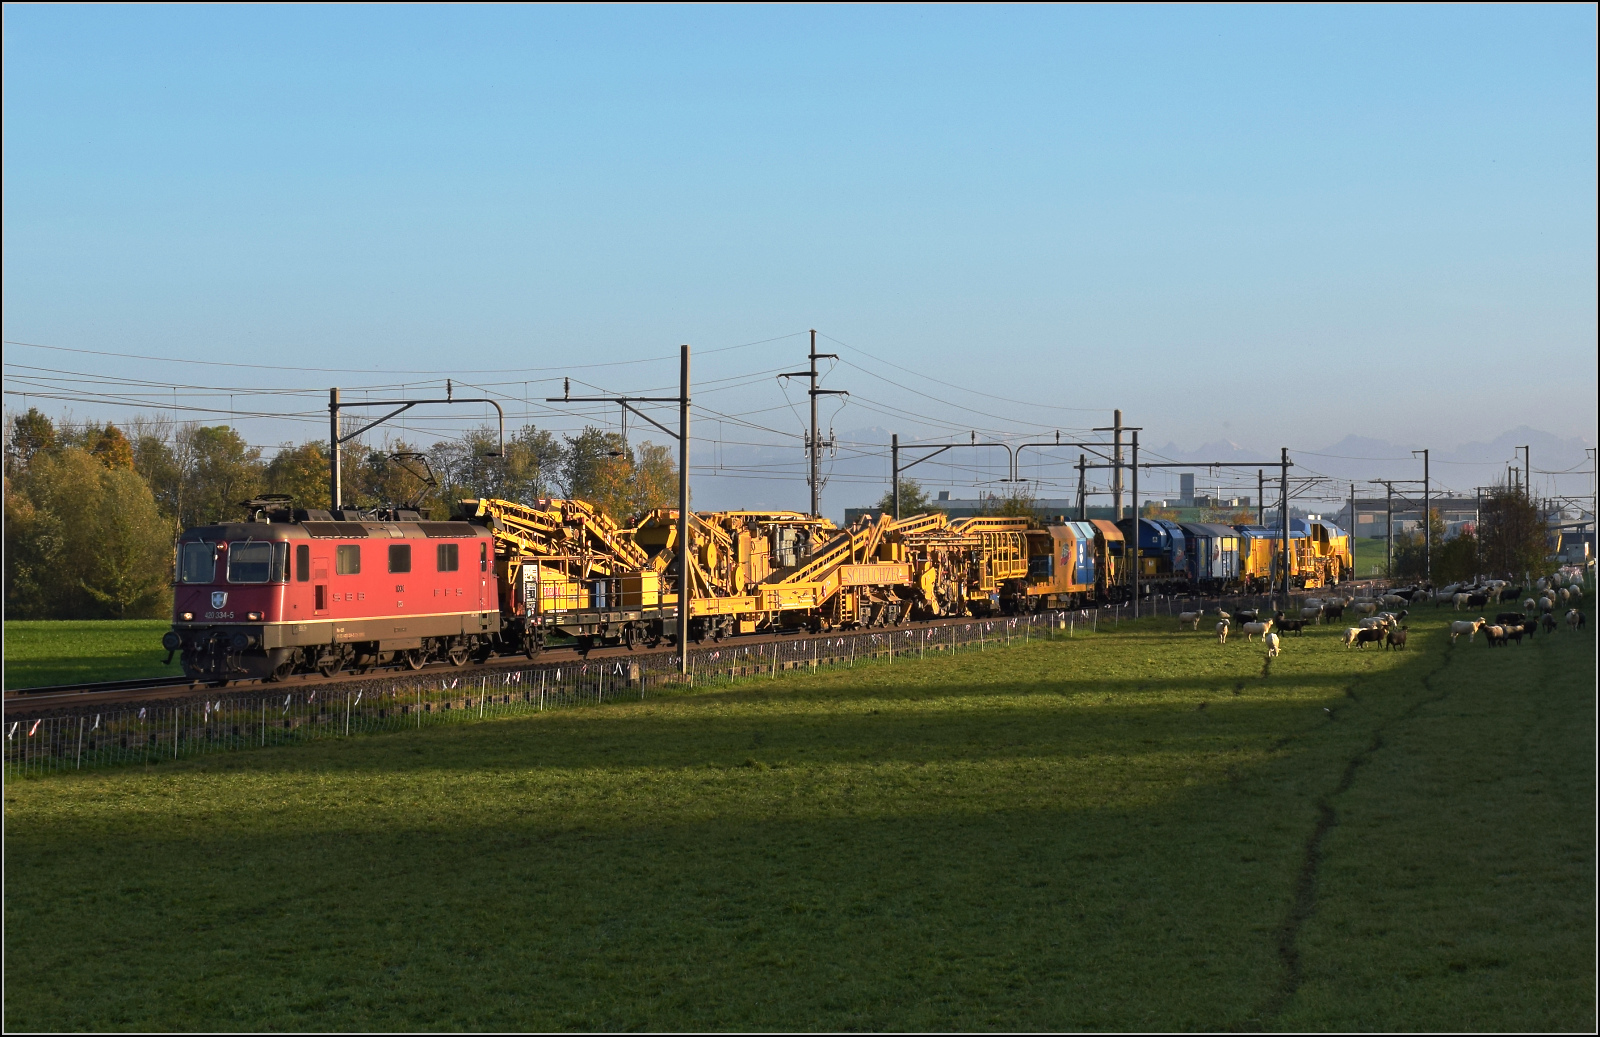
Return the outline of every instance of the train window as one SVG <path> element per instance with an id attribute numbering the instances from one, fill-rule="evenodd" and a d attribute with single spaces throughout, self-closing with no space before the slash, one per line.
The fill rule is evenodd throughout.
<path id="1" fill-rule="evenodd" d="M 270 542 L 243 542 L 231 544 L 228 554 L 227 575 L 229 583 L 266 583 L 272 578 L 273 546 Z"/>
<path id="2" fill-rule="evenodd" d="M 337 574 L 344 575 L 360 574 L 361 570 L 361 554 L 360 545 L 338 545 L 336 549 L 335 570 Z"/>
<path id="3" fill-rule="evenodd" d="M 214 544 L 199 542 L 181 544 L 179 578 L 180 582 L 194 584 L 208 584 L 214 582 L 216 564 L 216 553 Z"/>
<path id="4" fill-rule="evenodd" d="M 487 542 L 480 540 L 480 572 L 486 572 L 488 568 Z"/>
<path id="5" fill-rule="evenodd" d="M 273 577 L 274 582 L 287 582 L 289 578 L 289 555 L 288 550 L 289 544 L 281 541 L 274 544 L 274 554 Z"/>
<path id="6" fill-rule="evenodd" d="M 295 578 L 297 582 L 308 582 L 311 574 L 310 545 L 305 544 L 298 544 L 295 549 Z"/>
<path id="7" fill-rule="evenodd" d="M 407 544 L 391 544 L 388 549 L 389 573 L 406 573 L 411 571 L 411 546 Z"/>
<path id="8" fill-rule="evenodd" d="M 453 572 L 459 570 L 459 545 L 453 543 L 443 544 L 437 544 L 436 552 L 437 556 L 437 572 Z"/>

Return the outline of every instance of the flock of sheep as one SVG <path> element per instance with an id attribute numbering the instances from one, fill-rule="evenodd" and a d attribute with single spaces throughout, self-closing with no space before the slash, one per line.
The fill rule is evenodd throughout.
<path id="1" fill-rule="evenodd" d="M 1231 614 L 1218 609 L 1215 630 L 1219 643 L 1226 644 L 1236 619 L 1248 642 L 1261 635 L 1269 658 L 1281 654 L 1281 634 L 1300 633 L 1306 625 L 1341 619 L 1348 608 L 1360 620 L 1344 631 L 1343 644 L 1360 649 L 1371 643 L 1398 650 L 1406 647 L 1408 630 L 1403 622 L 1410 612 L 1404 607 L 1431 600 L 1438 606 L 1450 601 L 1457 609 L 1487 604 L 1491 600 L 1515 600 L 1524 592 L 1522 587 L 1511 587 L 1507 581 L 1494 580 L 1472 585 L 1459 584 L 1436 590 L 1428 585 L 1390 590 L 1379 597 L 1346 597 L 1308 598 L 1294 618 L 1279 610 L 1267 616 L 1250 609 Z M 1534 588 L 1538 596 L 1523 600 L 1523 612 L 1501 612 L 1492 626 L 1483 619 L 1452 622 L 1450 630 L 1451 643 L 1465 633 L 1471 642 L 1481 628 L 1492 646 L 1532 636 L 1542 621 L 1546 633 L 1558 628 L 1553 612 L 1566 606 L 1565 623 L 1571 631 L 1586 626 L 1586 616 L 1575 607 L 1584 593 L 1580 575 L 1563 571 L 1537 581 Z M 1205 611 L 1180 612 L 1178 625 L 1197 630 Z"/>
<path id="2" fill-rule="evenodd" d="M 1580 579 L 1565 572 L 1559 572 L 1548 579 L 1540 579 L 1535 583 L 1534 591 L 1539 596 L 1522 599 L 1522 612 L 1500 612 L 1492 625 L 1482 616 L 1475 620 L 1452 622 L 1450 629 L 1451 642 L 1455 643 L 1460 636 L 1466 635 L 1471 643 L 1480 631 L 1484 632 L 1489 647 L 1503 646 L 1512 641 L 1520 643 L 1524 636 L 1531 638 L 1541 625 L 1547 633 L 1555 631 L 1559 626 L 1554 614 L 1559 608 L 1565 608 L 1565 625 L 1570 630 L 1576 631 L 1586 626 L 1586 615 L 1574 606 L 1583 599 L 1584 590 Z M 1466 604 L 1487 604 L 1487 595 L 1476 592 L 1469 595 L 1459 591 L 1452 596 L 1457 609 Z M 1496 596 L 1498 601 L 1515 600 L 1523 593 L 1522 587 L 1505 589 L 1503 581 L 1494 581 L 1501 584 Z"/>

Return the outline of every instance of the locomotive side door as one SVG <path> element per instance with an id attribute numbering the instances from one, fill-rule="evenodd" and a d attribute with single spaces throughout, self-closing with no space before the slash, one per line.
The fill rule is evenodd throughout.
<path id="1" fill-rule="evenodd" d="M 325 554 L 318 554 L 313 556 L 312 563 L 312 576 L 314 584 L 314 607 L 316 616 L 326 614 L 329 607 L 328 580 L 330 566 L 329 557 Z M 323 550 L 327 550 L 322 545 L 318 545 Z"/>
<path id="2" fill-rule="evenodd" d="M 478 593 L 478 606 L 480 610 L 484 608 L 487 596 L 487 584 L 489 564 L 488 541 L 479 540 L 479 567 L 480 573 Z"/>

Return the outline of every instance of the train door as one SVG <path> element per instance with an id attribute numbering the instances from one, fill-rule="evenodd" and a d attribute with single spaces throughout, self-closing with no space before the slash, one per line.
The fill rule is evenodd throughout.
<path id="1" fill-rule="evenodd" d="M 312 556 L 311 570 L 314 592 L 314 615 L 326 615 L 329 608 L 329 582 L 330 560 L 326 553 Z M 318 545 L 319 550 L 326 550 L 325 545 Z"/>
<path id="2" fill-rule="evenodd" d="M 488 542 L 484 540 L 479 540 L 479 570 L 480 574 L 478 592 L 478 607 L 481 611 L 486 607 L 488 571 L 489 567 Z"/>

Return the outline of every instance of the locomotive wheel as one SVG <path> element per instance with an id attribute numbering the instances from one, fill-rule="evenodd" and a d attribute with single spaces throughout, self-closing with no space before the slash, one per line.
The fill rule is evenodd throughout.
<path id="1" fill-rule="evenodd" d="M 468 649 L 464 646 L 453 646 L 448 653 L 448 659 L 451 665 L 458 667 L 463 666 L 467 661 L 469 654 Z"/>
<path id="2" fill-rule="evenodd" d="M 423 653 L 420 649 L 411 649 L 405 653 L 404 660 L 406 667 L 411 670 L 418 670 L 422 668 L 425 662 L 425 657 Z"/>
<path id="3" fill-rule="evenodd" d="M 319 664 L 317 668 L 319 673 L 325 677 L 331 678 L 337 674 L 342 670 L 344 661 L 342 657 L 334 657 L 328 661 Z"/>

